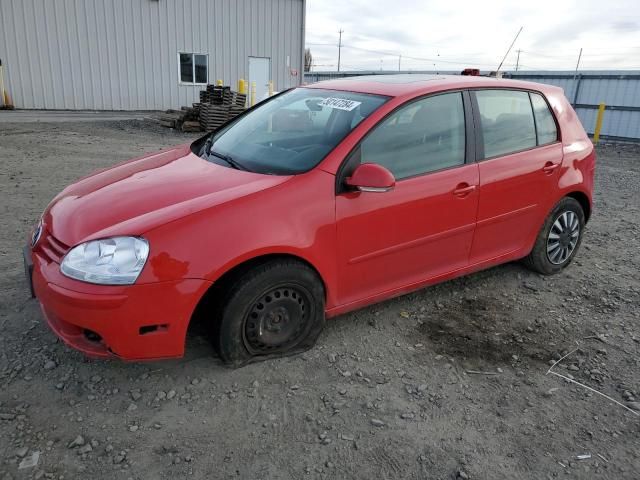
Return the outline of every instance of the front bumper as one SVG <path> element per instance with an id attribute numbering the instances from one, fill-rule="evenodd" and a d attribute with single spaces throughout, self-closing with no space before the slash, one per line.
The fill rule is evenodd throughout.
<path id="1" fill-rule="evenodd" d="M 40 304 L 45 319 L 56 335 L 68 345 L 91 357 L 102 358 L 115 356 L 127 360 L 143 360 L 178 357 L 184 354 L 186 332 L 193 312 L 199 300 L 211 284 L 205 280 L 189 279 L 125 286 L 106 286 L 89 284 L 70 279 L 60 273 L 59 265 L 36 252 L 25 249 L 25 266 L 32 260 L 31 277 L 34 292 Z"/>

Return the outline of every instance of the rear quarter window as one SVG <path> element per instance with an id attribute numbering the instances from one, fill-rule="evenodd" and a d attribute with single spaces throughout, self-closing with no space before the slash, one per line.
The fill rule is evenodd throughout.
<path id="1" fill-rule="evenodd" d="M 543 145 L 555 142 L 558 137 L 556 124 L 553 116 L 545 99 L 540 94 L 531 92 L 530 96 L 535 118 L 538 141 L 538 145 Z"/>
<path id="2" fill-rule="evenodd" d="M 490 158 L 524 150 L 537 146 L 536 132 L 532 108 L 528 92 L 512 90 L 493 90 L 480 90 L 475 92 L 479 111 L 484 148 L 484 158 Z"/>

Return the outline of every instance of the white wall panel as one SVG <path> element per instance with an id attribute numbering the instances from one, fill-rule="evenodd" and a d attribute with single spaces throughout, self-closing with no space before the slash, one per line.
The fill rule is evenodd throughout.
<path id="1" fill-rule="evenodd" d="M 178 78 L 178 51 L 209 54 L 209 83 L 221 78 L 227 84 L 235 86 L 239 78 L 248 78 L 248 56 L 269 57 L 276 91 L 301 83 L 305 0 L 0 0 L 0 57 L 5 67 L 5 83 L 17 108 L 113 110 L 152 110 L 181 107 L 197 101 L 201 86 L 181 85 Z M 290 68 L 286 66 L 286 56 L 290 56 Z M 291 75 L 291 69 L 297 70 L 298 76 Z"/>

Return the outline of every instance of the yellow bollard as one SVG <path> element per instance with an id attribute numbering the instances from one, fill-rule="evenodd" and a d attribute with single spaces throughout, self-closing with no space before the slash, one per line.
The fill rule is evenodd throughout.
<path id="1" fill-rule="evenodd" d="M 253 106 L 255 105 L 256 101 L 256 82 L 254 81 L 255 82 L 251 82 L 251 100 L 250 105 Z"/>
<path id="2" fill-rule="evenodd" d="M 5 104 L 4 84 L 3 73 L 3 66 L 1 60 L 0 61 L 0 106 L 6 105 Z"/>
<path id="3" fill-rule="evenodd" d="M 222 79 L 218 79 L 216 82 L 216 85 L 219 86 L 223 86 L 223 81 Z"/>
<path id="4" fill-rule="evenodd" d="M 269 81 L 268 84 L 268 95 L 269 97 L 273 96 L 274 92 L 274 88 L 273 81 Z"/>
<path id="5" fill-rule="evenodd" d="M 605 103 L 600 103 L 599 105 L 594 134 L 593 141 L 594 144 L 597 145 L 599 138 L 602 126 L 604 113 L 605 111 Z"/>
<path id="6" fill-rule="evenodd" d="M 238 79 L 238 93 L 242 94 L 246 94 L 246 83 L 244 79 L 240 79 L 239 81 Z"/>

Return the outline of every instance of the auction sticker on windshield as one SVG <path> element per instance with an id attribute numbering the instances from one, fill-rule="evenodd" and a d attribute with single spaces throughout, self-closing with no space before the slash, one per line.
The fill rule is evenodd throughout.
<path id="1" fill-rule="evenodd" d="M 323 100 L 317 105 L 321 106 L 325 106 L 330 108 L 348 111 L 351 111 L 363 103 L 361 102 L 346 99 L 336 98 L 331 98 L 331 97 Z"/>

